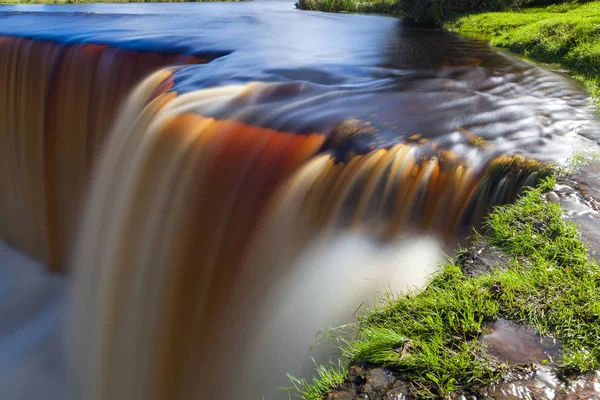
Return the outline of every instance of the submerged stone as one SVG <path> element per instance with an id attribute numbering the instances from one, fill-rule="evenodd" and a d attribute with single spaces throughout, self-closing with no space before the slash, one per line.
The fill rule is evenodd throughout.
<path id="1" fill-rule="evenodd" d="M 498 270 L 503 270 L 504 266 L 508 259 L 501 251 L 497 250 L 488 244 L 484 239 L 480 238 L 474 242 L 465 251 L 461 252 L 457 258 L 457 263 L 459 264 L 464 275 L 468 277 L 474 277 L 483 275 Z"/>
<path id="2" fill-rule="evenodd" d="M 502 319 L 500 319 L 486 326 L 487 333 L 480 338 L 480 342 L 485 344 L 487 354 L 510 366 L 517 365 L 540 365 L 550 362 L 554 362 L 558 358 L 561 346 L 561 342 L 549 336 L 542 336 L 538 334 L 537 330 L 532 327 Z"/>

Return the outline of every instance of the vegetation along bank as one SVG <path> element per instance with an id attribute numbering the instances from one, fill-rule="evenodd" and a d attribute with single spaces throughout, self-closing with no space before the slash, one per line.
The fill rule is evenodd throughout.
<path id="1" fill-rule="evenodd" d="M 539 61 L 554 64 L 567 72 L 586 85 L 586 86 L 597 103 L 600 96 L 600 1 L 584 3 L 567 3 L 552 5 L 540 8 L 527 8 L 520 11 L 494 12 L 468 15 L 444 23 L 448 29 L 467 35 L 475 35 L 489 39 L 493 46 L 505 48 Z"/>

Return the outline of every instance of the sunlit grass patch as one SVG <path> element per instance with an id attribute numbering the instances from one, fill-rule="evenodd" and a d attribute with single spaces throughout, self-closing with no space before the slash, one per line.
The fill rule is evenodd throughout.
<path id="1" fill-rule="evenodd" d="M 483 36 L 489 39 L 492 45 L 506 48 L 512 51 L 543 62 L 555 64 L 568 70 L 575 78 L 584 83 L 597 102 L 600 96 L 600 2 L 594 1 L 586 3 L 569 3 L 554 5 L 542 8 L 529 8 L 518 11 L 487 13 L 468 15 L 448 23 L 447 27 L 460 33 Z"/>

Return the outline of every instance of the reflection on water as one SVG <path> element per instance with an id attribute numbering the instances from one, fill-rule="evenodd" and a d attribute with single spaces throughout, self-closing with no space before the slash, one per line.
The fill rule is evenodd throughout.
<path id="1" fill-rule="evenodd" d="M 59 153 L 51 158 L 63 171 L 53 180 L 14 181 L 10 172 L 0 174 L 0 184 L 10 193 L 42 193 L 45 186 L 76 204 L 62 202 L 66 219 L 75 220 L 87 182 L 72 175 L 92 170 L 91 163 L 79 150 L 95 154 L 105 147 L 91 184 L 79 237 L 60 242 L 72 255 L 75 278 L 72 340 L 75 369 L 87 399 L 256 398 L 261 395 L 285 397 L 272 388 L 285 383 L 285 371 L 305 376 L 312 365 L 307 351 L 320 328 L 348 321 L 356 309 L 378 289 L 401 290 L 421 283 L 439 257 L 439 238 L 451 245 L 460 229 L 478 221 L 489 206 L 511 201 L 523 185 L 535 182 L 539 165 L 527 159 L 561 162 L 577 148 L 592 149 L 600 133 L 595 116 L 580 88 L 565 78 L 490 49 L 483 43 L 438 30 L 423 29 L 398 19 L 376 16 L 326 14 L 295 11 L 291 2 L 231 4 L 155 4 L 47 6 L 7 6 L 0 8 L 0 35 L 36 39 L 18 41 L 0 61 L 0 73 L 12 83 L 6 97 L 6 129 L 22 125 L 24 138 L 33 133 L 21 121 L 47 121 L 28 114 L 24 105 L 32 95 L 54 126 L 64 127 Z M 121 109 L 111 137 L 91 140 L 90 133 L 105 116 L 94 105 L 119 101 L 109 88 L 119 87 L 119 80 L 101 68 L 96 55 L 106 46 L 136 51 L 114 52 L 114 60 L 125 65 L 156 53 L 184 54 L 209 63 L 164 69 L 147 78 Z M 26 80 L 14 67 L 13 59 L 27 59 L 38 46 L 45 81 Z M 43 123 L 35 124 L 36 150 L 46 155 L 45 143 L 57 144 Z M 55 112 L 53 98 L 60 95 L 86 112 Z M 7 135 L 0 137 L 27 155 L 29 142 Z M 24 211 L 16 196 L 5 211 L 13 220 Z M 27 174 L 46 178 L 48 165 L 38 162 Z M 23 232 L 12 223 L 3 225 L 3 236 Z M 84 71 L 58 80 L 55 70 Z M 436 237 L 419 240 L 406 238 L 417 233 Z M 18 164 L 5 161 L 6 167 L 20 171 Z M 32 232 L 43 232 L 31 221 Z"/>
<path id="2" fill-rule="evenodd" d="M 490 330 L 479 339 L 485 344 L 487 353 L 497 358 L 499 362 L 509 365 L 514 365 L 521 364 L 528 365 L 533 364 L 540 365 L 548 362 L 552 363 L 558 361 L 559 354 L 561 347 L 561 342 L 548 336 L 540 336 L 534 328 L 505 320 L 499 319 L 486 328 Z"/>

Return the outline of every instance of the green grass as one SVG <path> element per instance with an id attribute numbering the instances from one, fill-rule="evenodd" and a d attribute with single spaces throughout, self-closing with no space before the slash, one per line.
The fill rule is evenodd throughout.
<path id="1" fill-rule="evenodd" d="M 488 38 L 493 46 L 502 47 L 539 61 L 555 64 L 564 69 L 585 85 L 597 102 L 600 98 L 600 0 L 583 4 L 575 3 L 566 3 L 540 8 L 528 8 L 521 11 L 488 13 L 469 15 L 447 23 L 446 27 L 460 33 Z"/>
<path id="2" fill-rule="evenodd" d="M 361 317 L 355 326 L 354 338 L 344 343 L 342 353 L 349 362 L 364 361 L 394 369 L 407 375 L 422 397 L 444 396 L 458 388 L 475 389 L 497 379 L 506 369 L 485 356 L 485 349 L 477 342 L 485 322 L 502 318 L 528 324 L 563 341 L 563 353 L 558 365 L 563 373 L 598 370 L 600 366 L 600 268 L 588 254 L 588 250 L 573 223 L 564 219 L 560 206 L 545 201 L 543 192 L 553 187 L 557 179 L 549 177 L 538 188 L 528 189 L 514 204 L 495 208 L 486 219 L 484 240 L 503 251 L 511 260 L 504 271 L 473 278 L 464 277 L 459 266 L 449 261 L 434 275 L 424 290 L 392 299 Z M 309 385 L 299 387 L 301 399 L 318 399 L 325 391 L 320 382 L 318 391 Z M 334 379 L 326 378 L 328 388 L 341 380 L 341 374 Z M 349 333 L 345 327 L 338 333 L 340 338 Z"/>
<path id="3" fill-rule="evenodd" d="M 287 390 L 289 393 L 294 392 L 299 393 L 298 397 L 299 397 L 303 400 L 318 400 L 324 398 L 335 387 L 343 382 L 348 375 L 348 371 L 339 359 L 337 365 L 327 365 L 329 366 L 319 365 L 316 366 L 316 374 L 318 375 L 313 377 L 310 382 L 304 379 L 299 379 L 288 374 L 292 387 L 282 388 L 282 390 Z"/>
<path id="4" fill-rule="evenodd" d="M 332 12 L 356 12 L 367 13 L 390 14 L 400 14 L 400 3 L 396 0 L 299 0 L 296 4 L 297 8 L 305 10 Z"/>

